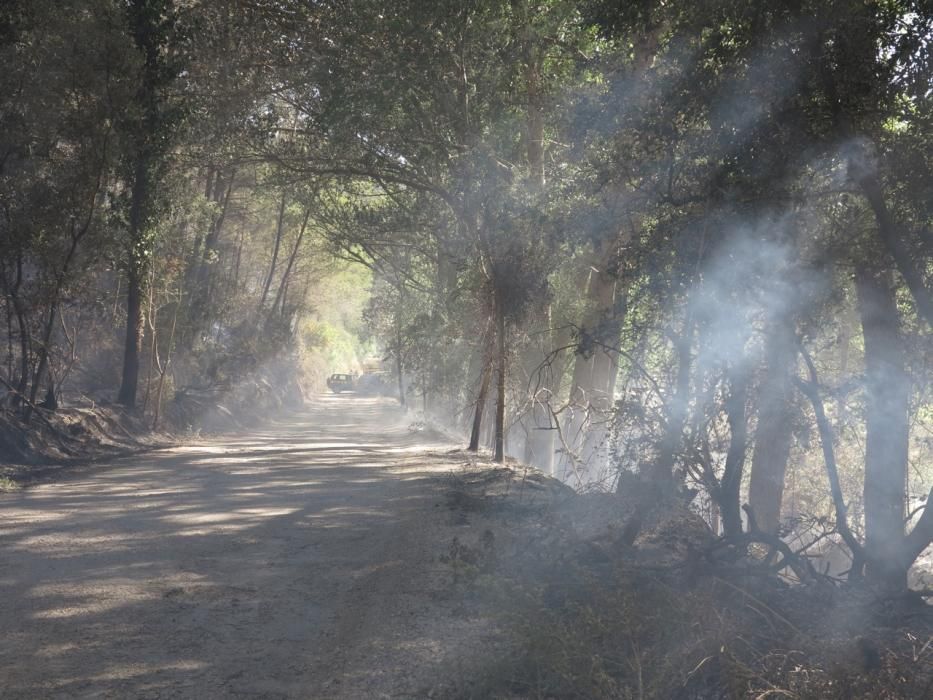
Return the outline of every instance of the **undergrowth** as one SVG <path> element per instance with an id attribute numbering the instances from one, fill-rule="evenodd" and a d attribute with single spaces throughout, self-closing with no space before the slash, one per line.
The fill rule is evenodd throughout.
<path id="1" fill-rule="evenodd" d="M 871 610 L 879 603 L 841 592 L 829 595 L 774 587 L 758 592 L 713 576 L 688 586 L 676 576 L 663 576 L 624 566 L 615 567 L 608 576 L 564 566 L 559 574 L 531 584 L 517 580 L 497 589 L 501 605 L 508 605 L 507 622 L 511 650 L 486 671 L 483 685 L 471 689 L 470 698 L 583 698 L 701 700 L 783 698 L 845 700 L 908 699 L 933 697 L 933 629 L 925 610 L 919 612 Z"/>
<path id="2" fill-rule="evenodd" d="M 723 700 L 790 698 L 800 700 L 910 700 L 933 697 L 933 617 L 921 598 L 883 599 L 866 588 L 788 585 L 776 577 L 745 574 L 691 557 L 666 560 L 637 546 L 614 549 L 576 538 L 553 518 L 510 514 L 499 503 L 496 509 L 474 509 L 473 533 L 456 539 L 443 560 L 450 566 L 453 584 L 486 601 L 483 606 L 505 636 L 505 643 L 468 671 L 452 696 L 468 698 Z M 462 499 L 454 500 L 452 508 L 462 507 Z"/>

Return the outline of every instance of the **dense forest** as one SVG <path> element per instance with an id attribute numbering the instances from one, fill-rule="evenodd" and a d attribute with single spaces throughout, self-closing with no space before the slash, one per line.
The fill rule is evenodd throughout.
<path id="1" fill-rule="evenodd" d="M 367 357 L 379 357 L 401 404 L 496 460 L 530 464 L 581 492 L 620 492 L 630 485 L 689 503 L 717 535 L 746 547 L 764 546 L 802 579 L 820 575 L 797 551 L 841 552 L 834 577 L 899 592 L 933 540 L 933 512 L 925 507 L 933 481 L 933 6 L 925 0 L 668 1 L 563 0 L 11 0 L 0 7 L 0 360 L 3 429 L 36 431 L 69 407 L 116 405 L 146 429 L 184 430 L 197 422 L 184 401 L 232 394 L 246 381 L 321 389 L 328 373 L 358 371 Z"/>

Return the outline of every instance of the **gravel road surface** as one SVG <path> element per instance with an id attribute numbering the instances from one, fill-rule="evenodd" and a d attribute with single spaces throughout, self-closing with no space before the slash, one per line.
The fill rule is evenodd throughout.
<path id="1" fill-rule="evenodd" d="M 445 455 L 452 446 L 436 435 L 414 432 L 389 401 L 342 395 L 319 397 L 304 410 L 275 420 L 254 431 L 87 468 L 58 481 L 0 495 L 0 698 L 382 698 L 443 696 L 444 668 L 483 640 L 484 626 L 454 611 L 438 556 L 456 528 L 443 502 L 443 473 L 458 466 Z"/>

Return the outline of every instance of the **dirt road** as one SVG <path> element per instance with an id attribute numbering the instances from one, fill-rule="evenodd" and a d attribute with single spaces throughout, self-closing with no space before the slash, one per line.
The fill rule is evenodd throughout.
<path id="1" fill-rule="evenodd" d="M 483 634 L 481 624 L 451 613 L 444 595 L 444 573 L 436 558 L 450 527 L 438 472 L 456 467 L 443 453 L 452 446 L 411 431 L 389 402 L 328 395 L 301 412 L 241 436 L 187 446 L 90 469 L 58 482 L 0 496 L 0 697 L 7 698 L 347 698 L 424 697 L 437 693 L 439 670 Z"/>

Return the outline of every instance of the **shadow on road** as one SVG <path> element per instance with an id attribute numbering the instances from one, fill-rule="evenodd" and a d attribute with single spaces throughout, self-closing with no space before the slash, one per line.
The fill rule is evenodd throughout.
<path id="1" fill-rule="evenodd" d="M 405 550 L 439 497 L 432 471 L 451 469 L 451 464 L 426 458 L 426 450 L 450 446 L 412 431 L 389 401 L 340 395 L 323 397 L 307 408 L 243 436 L 183 447 L 164 453 L 121 460 L 89 474 L 0 497 L 0 682 L 4 697 L 158 696 L 217 697 L 238 693 L 267 697 L 307 697 L 310 687 L 325 695 L 342 696 L 341 673 L 355 644 L 403 646 L 406 639 L 379 639 L 405 630 L 366 619 L 381 615 L 380 581 L 392 580 L 385 596 L 400 596 L 394 577 L 407 581 Z"/>

